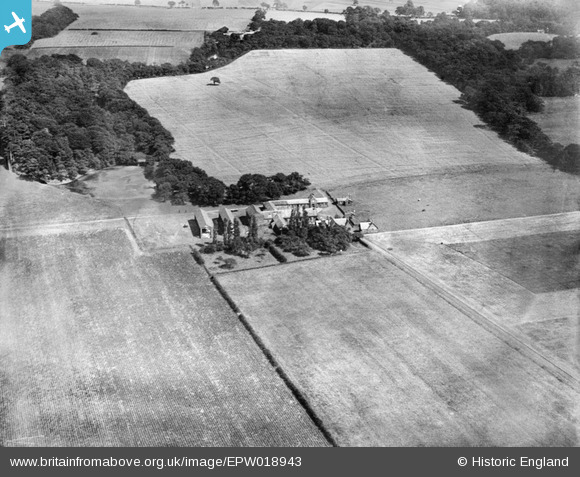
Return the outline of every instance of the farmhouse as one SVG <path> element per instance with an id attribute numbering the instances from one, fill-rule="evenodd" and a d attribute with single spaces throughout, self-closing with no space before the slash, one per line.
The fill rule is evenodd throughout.
<path id="1" fill-rule="evenodd" d="M 198 207 L 194 210 L 194 214 L 199 230 L 200 238 L 211 238 L 213 233 L 214 226 L 213 221 L 209 216 L 206 211 L 202 210 L 202 209 Z"/>
<path id="2" fill-rule="evenodd" d="M 367 221 L 359 221 L 353 217 L 355 215 L 350 215 L 349 222 L 353 231 L 363 233 L 361 234 L 377 233 L 379 230 L 376 224 L 370 219 Z"/>

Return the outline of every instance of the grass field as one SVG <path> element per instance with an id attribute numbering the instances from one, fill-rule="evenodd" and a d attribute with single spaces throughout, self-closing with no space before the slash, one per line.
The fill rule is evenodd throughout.
<path id="1" fill-rule="evenodd" d="M 499 272 L 499 273 L 535 293 L 542 293 L 580 288 L 580 262 L 577 257 L 580 252 L 580 237 L 577 231 L 571 232 L 558 232 L 528 236 L 483 241 L 474 243 L 465 243 L 453 244 L 452 248 L 465 256 Z"/>
<path id="2" fill-rule="evenodd" d="M 544 102 L 544 110 L 540 113 L 531 114 L 530 118 L 539 124 L 543 131 L 554 141 L 559 142 L 564 145 L 572 143 L 580 144 L 580 97 L 576 96 L 574 97 L 552 98 L 542 98 Z"/>
<path id="3" fill-rule="evenodd" d="M 355 256 L 304 262 L 254 271 L 238 272 L 220 276 L 219 280 L 236 302 L 258 334 L 293 380 L 298 384 L 340 446 L 569 446 L 578 444 L 575 417 L 578 394 L 495 335 L 485 330 L 437 295 L 374 252 Z"/>
<path id="4" fill-rule="evenodd" d="M 171 131 L 175 138 L 176 157 L 186 159 L 224 181 L 233 182 L 244 173 L 300 172 L 318 187 L 385 177 L 399 177 L 488 164 L 538 164 L 539 160 L 520 153 L 480 125 L 478 117 L 453 102 L 459 98 L 458 91 L 442 82 L 432 73 L 396 49 L 374 49 L 370 50 L 297 50 L 253 51 L 220 70 L 204 74 L 141 80 L 129 83 L 125 91 Z M 220 87 L 207 87 L 211 76 L 220 76 Z"/>
<path id="5" fill-rule="evenodd" d="M 491 40 L 500 40 L 508 50 L 516 50 L 520 48 L 522 44 L 528 41 L 541 41 L 548 42 L 558 35 L 553 34 L 533 32 L 515 32 L 511 33 L 503 33 L 491 35 L 487 38 Z"/>
<path id="6" fill-rule="evenodd" d="M 115 218 L 115 210 L 100 201 L 43 185 L 14 180 L 0 169 L 0 367 L 1 371 L 0 404 L 0 446 L 260 446 L 327 445 L 325 441 L 236 317 L 187 252 L 170 252 L 147 256 L 138 250 L 122 218 Z"/>
<path id="7" fill-rule="evenodd" d="M 439 174 L 380 180 L 351 184 L 347 182 L 342 186 L 330 189 L 332 196 L 350 195 L 355 202 L 345 209 L 355 212 L 360 219 L 372 218 L 382 231 L 389 231 L 448 225 L 469 222 L 575 211 L 580 207 L 580 177 L 552 170 L 548 165 L 537 166 L 491 166 Z"/>

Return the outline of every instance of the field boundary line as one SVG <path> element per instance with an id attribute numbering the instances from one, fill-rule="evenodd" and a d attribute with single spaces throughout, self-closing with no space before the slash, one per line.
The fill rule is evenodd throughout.
<path id="1" fill-rule="evenodd" d="M 552 361 L 521 338 L 497 323 L 490 314 L 484 311 L 477 310 L 470 300 L 464 297 L 460 297 L 440 281 L 421 272 L 398 257 L 373 242 L 360 239 L 368 243 L 369 247 L 383 255 L 388 261 L 415 279 L 424 286 L 435 293 L 460 311 L 477 324 L 504 342 L 513 349 L 531 360 L 541 368 L 547 371 L 557 379 L 570 387 L 575 391 L 580 391 L 580 381 L 577 375 Z"/>
<path id="2" fill-rule="evenodd" d="M 296 386 L 257 333 L 241 310 L 222 285 L 217 276 L 210 272 L 205 264 L 199 265 L 204 269 L 215 288 L 222 297 L 228 304 L 250 336 L 263 354 L 276 373 L 287 387 L 296 401 L 301 405 L 308 416 L 327 441 L 333 447 L 338 447 L 337 442 L 324 424 L 298 386 Z M 192 253 L 194 249 L 190 246 Z"/>
<path id="3" fill-rule="evenodd" d="M 127 234 L 133 248 L 137 255 L 144 255 L 145 253 L 140 246 L 138 240 L 137 236 L 128 218 L 123 216 L 124 221 L 126 225 L 125 230 Z"/>
<path id="4" fill-rule="evenodd" d="M 392 238 L 412 242 L 440 243 L 448 245 L 462 243 L 468 243 L 533 235 L 575 231 L 580 229 L 580 211 L 521 217 L 516 217 L 501 219 L 454 224 L 441 226 L 398 230 L 372 234 L 380 239 Z M 496 229 L 488 227 L 494 224 L 498 225 L 509 224 L 521 224 L 526 222 L 539 225 L 558 225 L 557 230 L 538 231 L 532 227 L 525 229 L 521 227 L 509 235 L 501 236 L 493 235 Z M 456 231 L 462 233 L 454 234 L 451 238 L 447 231 Z"/>

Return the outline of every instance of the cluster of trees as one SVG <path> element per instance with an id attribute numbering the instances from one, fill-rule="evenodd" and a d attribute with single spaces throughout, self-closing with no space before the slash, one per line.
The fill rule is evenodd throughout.
<path id="1" fill-rule="evenodd" d="M 312 249 L 331 254 L 346 250 L 350 245 L 352 241 L 352 234 L 344 227 L 333 224 L 327 224 L 322 222 L 317 225 L 312 223 L 305 208 L 302 211 L 298 208 L 294 208 L 288 221 L 287 227 L 276 239 L 275 243 L 285 251 L 293 254 L 297 256 L 306 256 L 310 254 Z"/>
<path id="2" fill-rule="evenodd" d="M 85 66 L 77 56 L 44 56 L 35 60 L 29 60 L 21 55 L 13 55 L 7 63 L 5 84 L 9 86 L 2 91 L 3 127 L 0 134 L 0 154 L 11 157 L 14 171 L 40 181 L 72 179 L 90 169 L 98 169 L 116 164 L 136 164 L 137 153 L 145 154 L 153 160 L 158 160 L 168 157 L 172 150 L 173 139 L 160 123 L 126 95 L 123 90 L 126 81 L 121 67 L 124 62 L 117 61 L 103 62 L 90 60 Z"/>
<path id="3" fill-rule="evenodd" d="M 580 58 L 580 39 L 576 37 L 568 37 L 558 36 L 549 41 L 528 41 L 522 44 L 519 50 L 519 55 L 529 62 L 533 62 L 537 58 L 551 59 L 575 59 Z"/>
<path id="4" fill-rule="evenodd" d="M 223 237 L 223 241 L 219 241 L 217 228 L 213 232 L 212 242 L 200 248 L 200 253 L 213 253 L 223 251 L 227 253 L 245 258 L 249 257 L 250 253 L 264 245 L 264 241 L 258 236 L 258 225 L 256 216 L 252 216 L 246 237 L 241 235 L 241 223 L 236 217 L 233 222 L 228 220 L 224 223 Z"/>
<path id="5" fill-rule="evenodd" d="M 500 9 L 506 2 L 502 0 L 485 0 L 489 15 L 497 15 L 503 21 L 474 23 L 438 15 L 433 22 L 422 24 L 369 7 L 352 6 L 345 9 L 345 22 L 322 19 L 288 22 L 266 21 L 264 11 L 258 10 L 251 23 L 254 34 L 241 38 L 222 29 L 206 36 L 206 43 L 193 50 L 188 62 L 175 66 L 167 64 L 151 66 L 117 60 L 102 61 L 90 58 L 85 65 L 77 56 L 55 56 L 31 60 L 17 54 L 8 61 L 5 85 L 1 98 L 5 124 L 0 137 L 0 154 L 12 157 L 15 170 L 38 180 L 73 178 L 91 168 L 96 169 L 115 164 L 133 164 L 137 153 L 145 154 L 149 161 L 148 174 L 157 184 L 157 194 L 163 199 L 209 205 L 224 203 L 250 203 L 273 198 L 298 190 L 288 185 L 301 183 L 295 175 L 267 177 L 251 174 L 229 187 L 190 164 L 169 160 L 174 138 L 122 91 L 131 79 L 202 72 L 222 66 L 250 50 L 286 48 L 347 48 L 398 47 L 461 91 L 464 104 L 475 111 L 490 127 L 519 148 L 570 170 L 575 149 L 553 143 L 526 114 L 542 109 L 541 95 L 565 95 L 578 93 L 578 67 L 557 73 L 545 65 L 529 66 L 537 55 L 569 58 L 578 56 L 578 40 L 556 39 L 546 49 L 527 43 L 521 51 L 507 51 L 500 42 L 492 42 L 485 37 L 491 33 L 519 28 L 513 18 L 526 17 L 526 28 L 540 28 L 548 22 L 554 23 L 552 31 L 566 28 L 563 15 L 553 8 L 528 11 L 519 7 Z M 44 18 L 62 17 L 70 21 L 70 10 L 56 7 L 43 14 Z M 515 3 L 528 6 L 529 0 Z"/>
<path id="6" fill-rule="evenodd" d="M 397 7 L 394 12 L 398 15 L 413 17 L 423 17 L 425 14 L 425 10 L 423 6 L 415 7 L 412 0 L 408 0 L 405 5 Z"/>
<path id="7" fill-rule="evenodd" d="M 220 180 L 211 176 L 201 169 L 192 165 L 189 161 L 171 158 L 165 158 L 156 165 L 152 160 L 146 165 L 145 176 L 156 183 L 156 197 L 161 200 L 169 200 L 175 204 L 182 204 L 188 202 L 202 206 L 216 206 L 222 204 L 252 204 L 277 199 L 284 195 L 289 195 L 307 188 L 309 181 L 296 172 L 287 175 L 280 173 L 269 177 L 259 174 L 246 174 L 241 176 L 237 183 L 227 186 Z"/>
<path id="8" fill-rule="evenodd" d="M 545 63 L 541 62 L 530 67 L 526 73 L 528 83 L 532 92 L 536 95 L 544 97 L 559 97 L 572 96 L 580 92 L 580 66 L 573 66 L 568 68 L 562 72 L 557 68 L 551 67 Z"/>
<path id="9" fill-rule="evenodd" d="M 22 49 L 30 48 L 33 42 L 40 39 L 53 37 L 55 36 L 78 18 L 78 15 L 69 8 L 59 4 L 54 7 L 46 11 L 39 16 L 32 16 L 31 41 L 25 45 L 15 46 L 15 48 Z"/>

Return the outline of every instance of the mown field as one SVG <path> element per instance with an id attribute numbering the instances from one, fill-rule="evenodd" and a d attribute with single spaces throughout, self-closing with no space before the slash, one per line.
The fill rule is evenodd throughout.
<path id="1" fill-rule="evenodd" d="M 491 40 L 500 40 L 508 50 L 516 50 L 520 48 L 522 44 L 528 41 L 542 41 L 547 42 L 552 40 L 557 35 L 553 34 L 533 32 L 514 32 L 510 33 L 503 33 L 490 35 L 488 38 Z"/>
<path id="2" fill-rule="evenodd" d="M 554 141 L 559 142 L 564 145 L 572 143 L 580 144 L 580 97 L 576 96 L 574 97 L 552 98 L 542 98 L 544 102 L 544 110 L 540 113 L 531 114 L 530 118 L 539 124 L 543 131 Z"/>
<path id="3" fill-rule="evenodd" d="M 130 82 L 125 91 L 170 130 L 175 138 L 176 157 L 187 160 L 226 182 L 232 182 L 245 173 L 271 174 L 298 171 L 318 186 L 357 182 L 384 177 L 401 177 L 487 164 L 538 164 L 539 160 L 521 153 L 498 138 L 496 134 L 481 127 L 477 117 L 454 102 L 460 92 L 441 81 L 432 73 L 396 49 L 374 49 L 370 50 L 296 50 L 252 51 L 224 68 L 204 74 L 143 80 Z M 220 87 L 208 87 L 211 76 L 220 76 Z"/>
<path id="4" fill-rule="evenodd" d="M 97 214 L 99 207 L 111 211 L 100 201 L 39 185 L 19 182 L 2 190 L 2 227 L 0 231 L 0 356 L 1 381 L 0 394 L 0 446 L 264 446 L 327 445 L 325 441 L 234 314 L 187 252 L 173 252 L 148 256 L 140 253 L 121 219 Z M 82 227 L 70 223 L 93 218 Z M 44 215 L 51 225 L 38 221 Z"/>
<path id="5" fill-rule="evenodd" d="M 499 338 L 484 329 L 410 276 L 384 260 L 381 255 L 372 252 L 362 255 L 304 262 L 254 271 L 246 271 L 223 275 L 219 279 L 284 369 L 299 386 L 340 446 L 572 446 L 578 444 L 575 416 L 579 397 L 577 393 Z"/>

